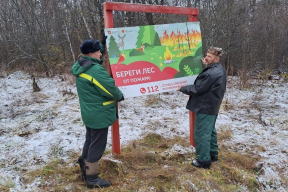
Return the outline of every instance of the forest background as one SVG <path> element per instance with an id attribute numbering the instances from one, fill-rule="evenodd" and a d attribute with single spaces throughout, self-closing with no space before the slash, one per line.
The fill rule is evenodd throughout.
<path id="1" fill-rule="evenodd" d="M 104 0 L 7 0 L 0 3 L 0 76 L 6 76 L 10 71 L 22 70 L 31 74 L 50 76 L 61 73 L 68 73 L 72 65 L 78 58 L 80 53 L 79 46 L 83 40 L 89 38 L 100 39 L 104 28 L 103 7 Z M 203 45 L 203 51 L 212 46 L 223 47 L 225 54 L 221 61 L 227 70 L 229 75 L 237 75 L 241 77 L 243 86 L 247 86 L 248 79 L 254 75 L 259 78 L 272 74 L 275 69 L 277 73 L 287 72 L 288 60 L 288 0 L 282 0 L 197 0 L 123 0 L 118 2 L 170 6 L 192 7 L 199 8 L 200 13 L 197 20 L 200 21 Z M 114 16 L 114 27 L 122 27 L 187 22 L 187 16 L 183 15 L 159 14 L 115 11 Z"/>
<path id="2" fill-rule="evenodd" d="M 101 168 L 105 178 L 113 178 L 113 186 L 106 191 L 129 191 L 133 190 L 176 191 L 191 191 L 198 188 L 203 191 L 215 190 L 222 191 L 287 191 L 287 119 L 288 23 L 288 0 L 166 0 L 127 0 L 118 2 L 171 6 L 194 7 L 199 8 L 200 13 L 198 17 L 201 28 L 203 53 L 211 46 L 221 47 L 226 51 L 221 62 L 227 70 L 229 77 L 227 81 L 227 90 L 218 120 L 219 140 L 221 144 L 221 158 L 218 164 L 213 164 L 211 172 L 195 169 L 190 165 L 192 156 L 187 138 L 173 137 L 185 135 L 188 131 L 188 114 L 185 108 L 187 96 L 177 92 L 173 92 L 145 97 L 127 98 L 120 104 L 120 112 L 121 140 L 127 142 L 137 138 L 132 145 L 122 148 L 120 157 L 123 167 L 111 160 L 110 151 L 105 154 L 108 159 L 102 161 Z M 104 0 L 0 0 L 0 98 L 1 102 L 0 115 L 0 136 L 2 141 L 0 157 L 0 191 L 86 191 L 86 185 L 80 182 L 79 167 L 75 162 L 79 155 L 84 136 L 75 82 L 70 72 L 71 67 L 80 55 L 79 45 L 86 38 L 100 39 L 104 28 L 103 9 Z M 123 27 L 186 22 L 188 16 L 115 11 L 114 16 L 114 27 Z M 30 76 L 34 75 L 40 87 L 32 92 Z M 264 81 L 263 78 L 274 78 L 273 72 L 278 73 L 278 80 Z M 137 137 L 152 132 L 142 140 Z M 159 153 L 151 154 L 151 150 Z M 168 165 L 170 169 L 162 169 Z M 134 122 L 140 117 L 140 121 Z"/>

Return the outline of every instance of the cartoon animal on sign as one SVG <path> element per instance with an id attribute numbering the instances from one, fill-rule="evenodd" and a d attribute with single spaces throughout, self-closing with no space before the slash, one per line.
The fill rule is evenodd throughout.
<path id="1" fill-rule="evenodd" d="M 118 36 L 120 40 L 119 44 L 118 42 L 117 45 L 118 46 L 120 50 L 121 47 L 124 51 L 124 39 L 126 35 L 125 34 L 121 37 L 119 34 Z"/>
<path id="2" fill-rule="evenodd" d="M 145 45 L 143 44 L 142 43 L 141 48 L 138 48 L 137 51 L 143 51 L 144 53 L 145 49 Z"/>
<path id="3" fill-rule="evenodd" d="M 120 64 L 125 61 L 125 57 L 126 58 L 124 53 L 121 53 L 118 60 L 117 64 Z"/>

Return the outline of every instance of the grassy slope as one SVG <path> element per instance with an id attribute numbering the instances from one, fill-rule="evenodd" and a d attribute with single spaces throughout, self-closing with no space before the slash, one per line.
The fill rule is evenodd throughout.
<path id="1" fill-rule="evenodd" d="M 256 179 L 258 170 L 254 163 L 260 159 L 251 154 L 245 155 L 236 153 L 230 150 L 229 147 L 219 143 L 219 155 L 220 161 L 217 163 L 213 163 L 210 170 L 200 169 L 191 166 L 191 161 L 196 154 L 189 154 L 171 153 L 170 149 L 176 144 L 189 148 L 189 139 L 180 137 L 168 139 L 156 134 L 149 134 L 141 140 L 133 141 L 128 145 L 122 147 L 120 156 L 113 157 L 120 162 L 104 159 L 100 160 L 100 169 L 102 178 L 110 179 L 113 183 L 111 187 L 99 190 L 104 192 L 109 191 L 111 192 L 116 191 L 128 192 L 137 191 L 148 191 L 152 188 L 156 191 L 193 191 L 197 190 L 210 191 L 214 190 L 219 191 L 256 191 L 259 187 Z M 58 159 L 53 160 L 49 164 L 34 171 L 23 173 L 22 178 L 26 179 L 27 184 L 35 180 L 36 178 L 40 178 L 39 190 L 44 191 L 89 191 L 80 179 L 80 171 L 76 161 L 79 154 L 75 154 L 71 156 L 70 162 L 64 162 Z M 219 140 L 226 140 L 230 138 L 231 134 L 227 131 L 218 134 Z M 107 151 L 106 155 L 111 153 L 111 151 Z M 0 189 L 5 191 L 5 188 Z"/>

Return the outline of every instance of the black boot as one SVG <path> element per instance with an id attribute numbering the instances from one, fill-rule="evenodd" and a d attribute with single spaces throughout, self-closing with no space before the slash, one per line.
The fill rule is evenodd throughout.
<path id="1" fill-rule="evenodd" d="M 113 184 L 109 181 L 107 181 L 98 177 L 98 175 L 86 175 L 86 179 L 87 187 L 91 189 L 96 188 L 103 188 L 108 187 Z"/>
<path id="2" fill-rule="evenodd" d="M 107 181 L 98 177 L 98 162 L 94 162 L 92 163 L 85 161 L 86 167 L 86 179 L 87 187 L 91 189 L 94 188 L 101 188 L 108 187 L 113 184 L 109 181 Z"/>
<path id="3" fill-rule="evenodd" d="M 196 167 L 199 168 L 210 169 L 211 165 L 211 160 L 209 161 L 205 161 L 193 160 L 191 164 Z"/>
<path id="4" fill-rule="evenodd" d="M 218 161 L 218 152 L 211 152 L 210 155 L 211 157 L 211 161 L 215 163 L 219 162 Z"/>
<path id="5" fill-rule="evenodd" d="M 85 160 L 81 155 L 78 159 L 77 163 L 79 164 L 81 172 L 81 179 L 83 182 L 86 181 L 86 173 L 85 164 Z"/>

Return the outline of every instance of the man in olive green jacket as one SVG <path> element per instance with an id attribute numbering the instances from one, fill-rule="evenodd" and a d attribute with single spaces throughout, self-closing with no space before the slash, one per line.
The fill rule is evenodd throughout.
<path id="1" fill-rule="evenodd" d="M 82 119 L 86 127 L 86 138 L 81 156 L 78 160 L 82 173 L 82 181 L 86 180 L 87 186 L 89 188 L 99 188 L 111 186 L 111 182 L 105 180 L 98 177 L 98 162 L 102 156 L 105 150 L 107 142 L 108 128 L 118 118 L 116 112 L 116 101 L 122 101 L 124 98 L 122 93 L 115 84 L 114 80 L 102 66 L 101 56 L 104 51 L 104 47 L 106 43 L 106 37 L 104 36 L 101 43 L 97 40 L 84 40 L 80 47 L 81 52 L 83 55 L 72 67 L 71 72 L 76 78 L 76 85 L 79 98 Z"/>

